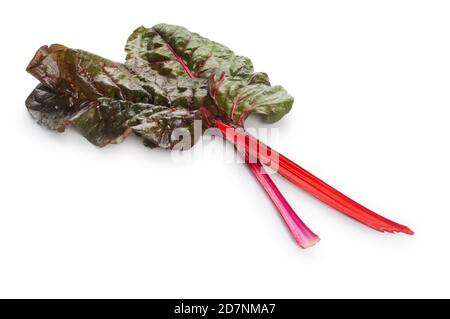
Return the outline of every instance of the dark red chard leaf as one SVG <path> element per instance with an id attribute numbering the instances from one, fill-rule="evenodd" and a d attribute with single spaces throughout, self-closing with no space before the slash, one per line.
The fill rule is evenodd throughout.
<path id="1" fill-rule="evenodd" d="M 189 111 L 183 108 L 171 108 L 144 103 L 134 103 L 127 101 L 100 98 L 94 101 L 73 99 L 54 92 L 41 84 L 30 94 L 26 101 L 26 105 L 31 115 L 38 123 L 51 129 L 63 132 L 66 127 L 73 125 L 77 126 L 81 134 L 94 144 L 101 147 L 111 143 L 120 143 L 132 132 L 142 136 L 146 145 L 172 149 L 176 144 L 180 148 L 186 149 L 195 143 L 194 138 L 198 138 L 194 133 L 194 121 L 199 115 L 197 111 Z"/>
<path id="2" fill-rule="evenodd" d="M 89 107 L 92 102 L 87 100 L 78 100 L 66 97 L 68 96 L 55 93 L 53 90 L 42 84 L 39 84 L 32 92 L 27 99 L 25 103 L 31 116 L 36 120 L 38 124 L 45 126 L 53 130 L 63 132 L 68 125 L 71 118 L 79 111 Z"/>
<path id="3" fill-rule="evenodd" d="M 187 148 L 195 142 L 193 131 L 194 120 L 200 117 L 199 108 L 207 97 L 206 87 L 202 90 L 198 83 L 175 79 L 168 82 L 161 78 L 148 83 L 143 82 L 123 65 L 80 50 L 73 50 L 60 45 L 40 48 L 26 70 L 42 81 L 25 102 L 31 114 L 40 124 L 61 132 L 69 125 L 76 125 L 85 137 L 94 144 L 100 146 L 121 142 L 129 133 L 134 132 L 142 136 L 147 145 L 157 146 L 165 148 L 173 148 L 183 136 L 189 136 L 189 140 L 184 140 L 183 148 Z M 155 101 L 162 105 L 154 105 Z"/>
<path id="4" fill-rule="evenodd" d="M 76 99 L 85 100 L 94 100 L 100 97 L 107 97 L 115 99 L 132 100 L 135 102 L 153 102 L 154 98 L 148 91 L 144 89 L 138 78 L 134 75 L 123 65 L 100 57 L 82 50 L 74 50 L 58 44 L 55 44 L 49 47 L 44 46 L 39 49 L 27 67 L 27 71 L 34 76 L 43 84 L 57 93 Z"/>

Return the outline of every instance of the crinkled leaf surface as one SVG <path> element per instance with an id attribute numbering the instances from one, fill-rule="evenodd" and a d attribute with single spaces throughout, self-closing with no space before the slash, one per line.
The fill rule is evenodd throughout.
<path id="1" fill-rule="evenodd" d="M 137 103 L 107 98 L 99 98 L 93 101 L 72 99 L 56 93 L 41 83 L 30 95 L 26 101 L 29 112 L 38 123 L 51 129 L 63 132 L 67 126 L 74 125 L 78 127 L 82 135 L 86 137 L 89 141 L 98 146 L 104 146 L 110 143 L 120 143 L 129 133 L 134 132 L 143 137 L 146 145 L 167 148 L 172 148 L 182 141 L 179 139 L 189 133 L 188 137 L 194 139 L 194 121 L 197 116 L 197 112 L 189 111 L 184 108 L 173 108 L 145 103 Z M 188 144 L 180 145 L 186 149 L 196 141 L 191 139 Z"/>
<path id="2" fill-rule="evenodd" d="M 26 104 L 32 116 L 41 124 L 55 130 L 62 131 L 69 125 L 76 125 L 88 140 L 99 146 L 122 141 L 130 132 L 134 131 L 143 137 L 147 144 L 154 145 L 165 148 L 171 148 L 179 142 L 179 135 L 184 131 L 193 132 L 193 123 L 197 115 L 199 106 L 207 96 L 206 90 L 197 89 L 197 82 L 174 79 L 169 83 L 163 78 L 157 78 L 152 82 L 143 82 L 123 65 L 102 58 L 84 51 L 70 49 L 60 45 L 54 45 L 50 47 L 41 47 L 27 69 L 42 82 L 28 97 Z M 164 86 L 160 87 L 164 81 Z"/>
<path id="3" fill-rule="evenodd" d="M 62 132 L 68 125 L 75 125 L 88 140 L 99 146 L 121 142 L 129 133 L 134 132 L 143 137 L 146 145 L 172 148 L 180 142 L 181 137 L 188 133 L 191 138 L 182 148 L 193 145 L 197 138 L 193 133 L 195 119 L 203 120 L 206 127 L 213 125 L 215 119 L 242 126 L 249 113 L 264 114 L 269 122 L 277 121 L 290 110 L 294 99 L 280 86 L 271 86 L 266 73 L 254 73 L 252 63 L 248 58 L 236 55 L 228 48 L 178 26 L 160 24 L 150 28 L 140 27 L 133 32 L 126 45 L 127 58 L 125 64 L 114 62 L 82 50 L 71 49 L 58 44 L 40 47 L 26 70 L 41 82 L 26 100 L 26 107 L 39 124 Z"/>
<path id="4" fill-rule="evenodd" d="M 188 77 L 192 79 L 208 79 L 208 91 L 212 100 L 209 109 L 215 115 L 241 126 L 249 114 L 255 112 L 266 116 L 267 121 L 272 122 L 277 121 L 291 109 L 294 99 L 281 86 L 271 87 L 267 74 L 263 73 L 254 73 L 251 60 L 242 56 L 235 55 L 233 51 L 225 46 L 210 40 L 179 26 L 164 24 L 159 24 L 151 28 L 138 27 L 129 38 L 126 47 L 127 56 L 125 64 L 131 69 L 145 78 L 146 74 L 153 74 L 153 71 L 170 78 Z"/>
<path id="5" fill-rule="evenodd" d="M 134 31 L 127 41 L 126 48 L 127 55 L 126 60 L 126 65 L 140 69 L 148 67 L 167 77 L 175 78 L 186 76 L 193 78 L 207 78 L 212 75 L 219 75 L 223 72 L 231 76 L 238 76 L 246 78 L 253 74 L 253 65 L 249 58 L 235 55 L 229 48 L 191 32 L 183 27 L 165 24 L 159 24 L 151 28 L 140 27 Z"/>

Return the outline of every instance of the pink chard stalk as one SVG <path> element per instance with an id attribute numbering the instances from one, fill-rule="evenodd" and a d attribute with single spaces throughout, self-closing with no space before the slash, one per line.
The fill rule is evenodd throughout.
<path id="1" fill-rule="evenodd" d="M 245 159 L 245 163 L 249 169 L 257 179 L 272 201 L 283 219 L 295 240 L 299 245 L 301 247 L 305 249 L 313 246 L 321 240 L 314 232 L 312 232 L 309 228 L 298 216 L 289 204 L 272 180 L 269 175 L 260 162 L 253 159 L 254 158 L 249 158 L 248 154 L 245 156 L 240 152 Z"/>

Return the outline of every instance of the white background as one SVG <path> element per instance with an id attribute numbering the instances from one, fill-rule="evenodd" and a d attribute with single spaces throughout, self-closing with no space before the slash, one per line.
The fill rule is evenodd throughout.
<path id="1" fill-rule="evenodd" d="M 380 297 L 450 297 L 450 203 L 450 147 L 450 3 L 446 1 L 182 1 L 64 2 L 35 1 L 3 3 L 0 15 L 1 124 L 0 189 L 0 297 L 68 297 L 207 298 L 224 297 L 247 298 Z M 273 84 L 281 84 L 297 99 L 291 113 L 271 127 L 278 127 L 280 138 L 272 146 L 347 194 L 376 211 L 414 229 L 415 236 L 380 234 L 330 209 L 280 177 L 273 178 L 296 211 L 323 240 L 315 247 L 303 251 L 296 245 L 269 199 L 243 165 L 227 163 L 212 152 L 204 152 L 190 161 L 174 164 L 168 151 L 146 149 L 135 136 L 121 144 L 98 149 L 72 129 L 61 135 L 34 124 L 24 107 L 24 100 L 38 82 L 23 70 L 39 46 L 56 42 L 90 51 L 118 61 L 124 61 L 123 46 L 129 34 L 139 25 L 151 26 L 161 22 L 179 24 L 226 45 L 239 54 L 251 57 L 257 70 L 269 72 Z M 257 119 L 250 119 L 246 126 L 268 127 Z"/>

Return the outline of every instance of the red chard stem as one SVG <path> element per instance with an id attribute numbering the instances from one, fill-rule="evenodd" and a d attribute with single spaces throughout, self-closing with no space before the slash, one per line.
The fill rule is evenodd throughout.
<path id="1" fill-rule="evenodd" d="M 238 151 L 244 158 L 247 166 L 257 179 L 272 201 L 283 219 L 295 240 L 301 248 L 307 249 L 320 241 L 320 238 L 313 232 L 307 226 L 298 216 L 281 193 L 263 167 L 260 162 L 251 157 L 247 154 L 245 155 L 237 146 L 236 148 Z"/>
<path id="2" fill-rule="evenodd" d="M 305 249 L 314 245 L 321 240 L 316 234 L 311 231 L 308 227 L 298 216 L 286 200 L 262 166 L 259 162 L 253 163 L 246 161 L 246 163 L 252 173 L 253 173 L 267 193 L 279 212 L 290 231 L 295 240 L 299 245 L 301 247 Z"/>
<path id="3" fill-rule="evenodd" d="M 372 211 L 356 202 L 324 182 L 287 158 L 272 149 L 258 140 L 244 132 L 220 121 L 216 121 L 216 125 L 229 141 L 246 150 L 249 154 L 265 164 L 273 166 L 278 166 L 278 173 L 305 191 L 309 193 L 331 207 L 380 232 L 402 232 L 410 235 L 414 234 L 412 230 L 405 226 L 392 221 Z M 279 163 L 273 163 L 275 158 Z"/>

